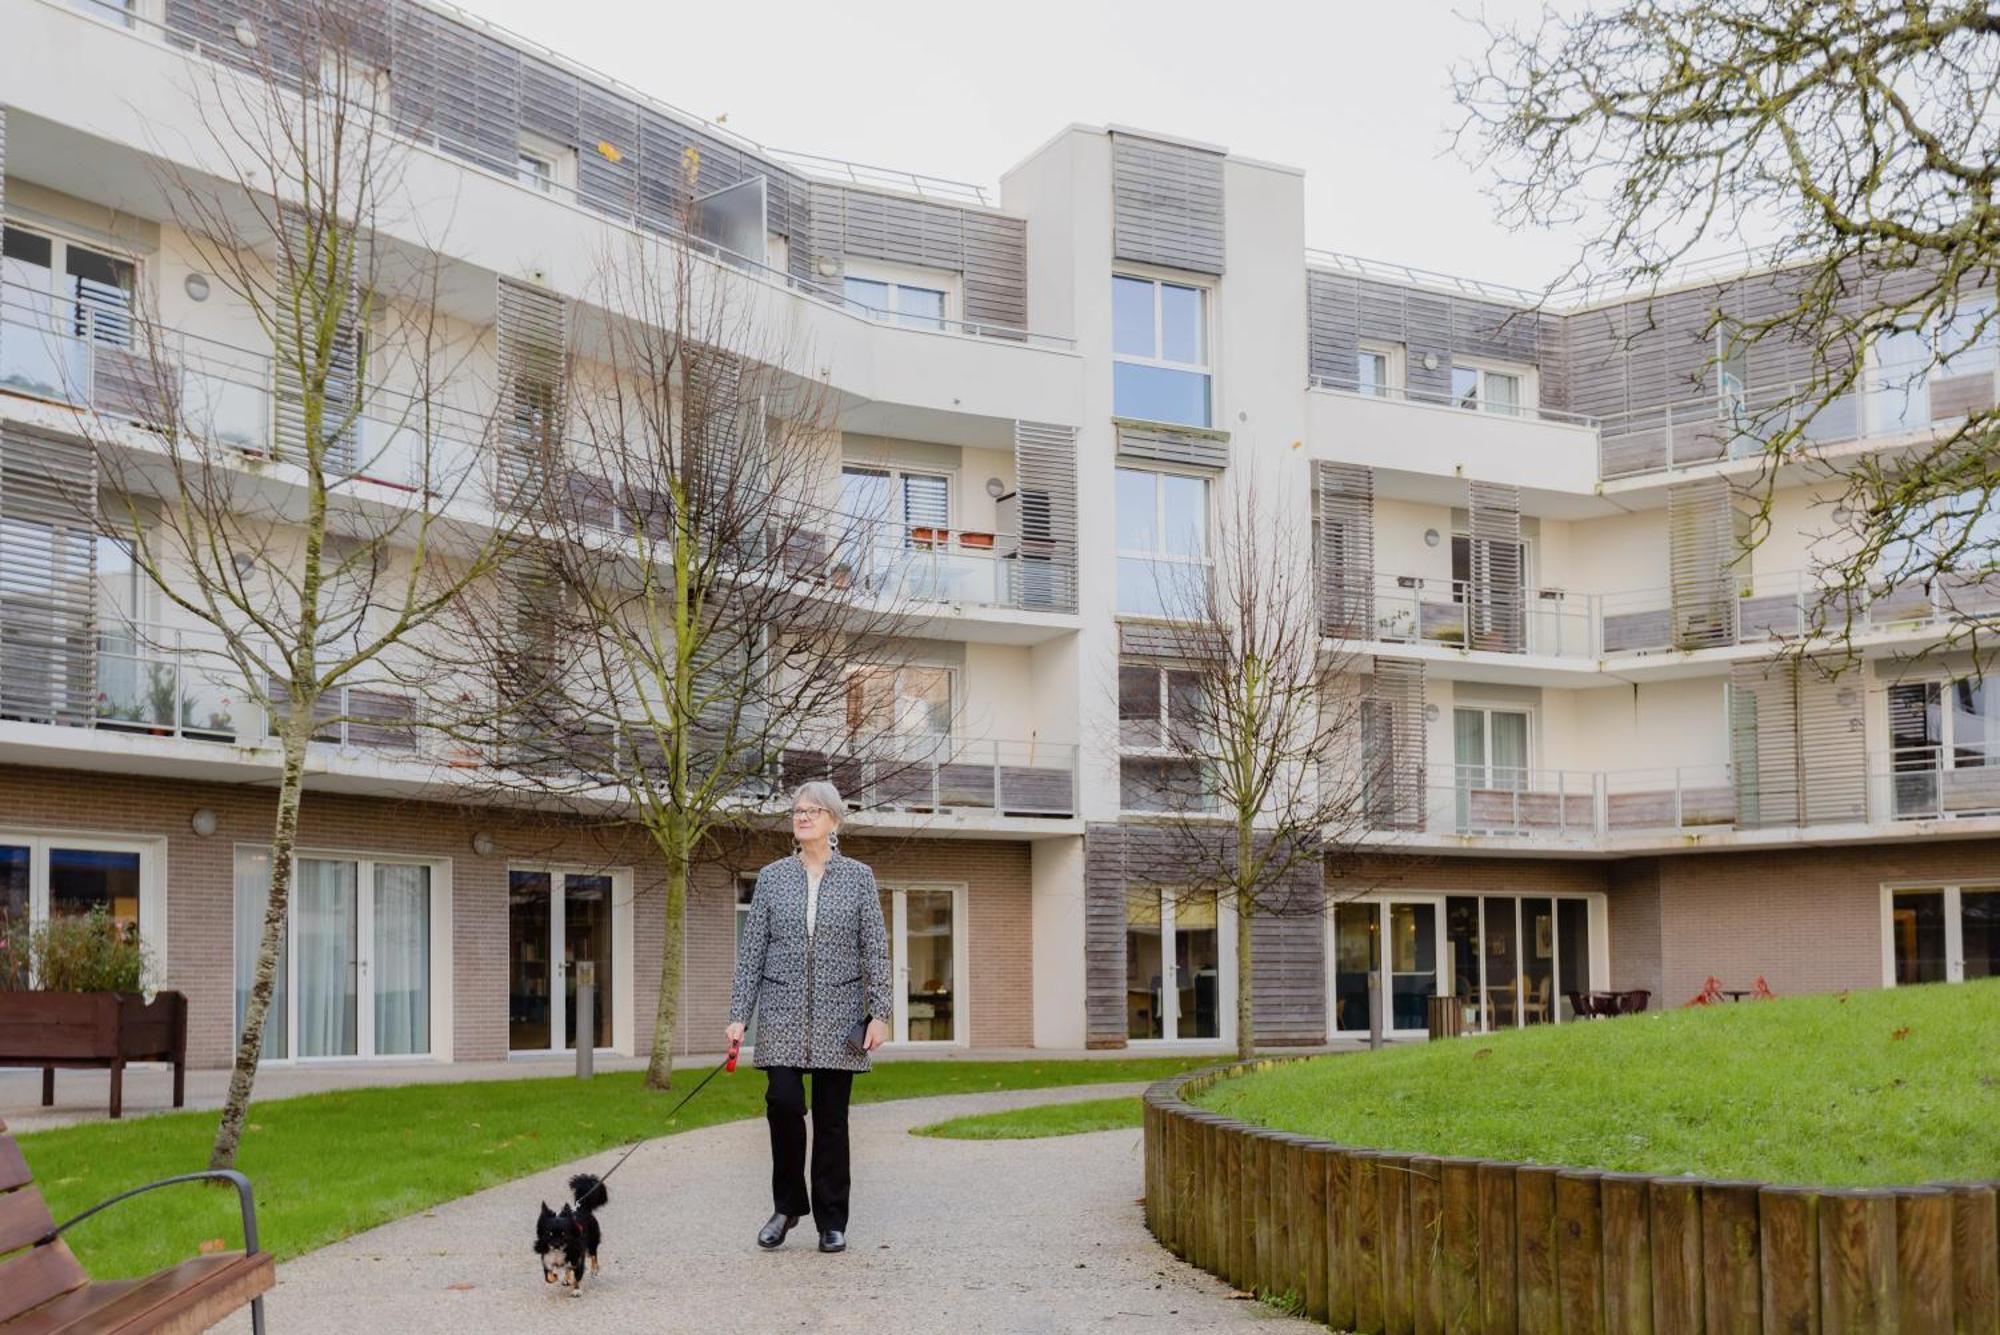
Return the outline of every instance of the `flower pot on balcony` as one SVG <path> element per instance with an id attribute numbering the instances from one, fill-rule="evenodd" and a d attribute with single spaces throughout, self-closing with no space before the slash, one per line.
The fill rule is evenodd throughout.
<path id="1" fill-rule="evenodd" d="M 991 550 L 995 544 L 995 535 L 991 533 L 965 531 L 961 531 L 958 539 L 962 548 Z"/>

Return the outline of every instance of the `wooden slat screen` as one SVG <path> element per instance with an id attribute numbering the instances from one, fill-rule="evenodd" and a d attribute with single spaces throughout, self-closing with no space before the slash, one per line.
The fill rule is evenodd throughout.
<path id="1" fill-rule="evenodd" d="M 1314 465 L 1321 633 L 1332 637 L 1366 640 L 1374 636 L 1374 503 L 1372 470 L 1362 466 L 1315 460 Z"/>
<path id="2" fill-rule="evenodd" d="M 1675 647 L 1695 649 L 1731 644 L 1736 641 L 1736 602 L 1733 570 L 1738 559 L 1731 492 L 1727 479 L 1712 478 L 1671 486 L 1668 496 L 1670 563 L 1670 602 L 1673 612 Z"/>
<path id="3" fill-rule="evenodd" d="M 1064 612 L 1077 610 L 1076 567 L 1078 532 L 1076 428 L 1057 424 L 1017 421 L 1014 427 L 1015 467 L 1020 519 L 1020 554 L 1015 562 L 1018 606 Z"/>
<path id="4" fill-rule="evenodd" d="M 1422 829 L 1424 822 L 1427 748 L 1425 717 L 1425 666 L 1422 660 L 1377 657 L 1362 705 L 1363 737 L 1363 795 L 1371 825 L 1378 829 Z"/>
<path id="5" fill-rule="evenodd" d="M 0 716 L 43 722 L 81 722 L 95 717 L 95 533 L 97 472 L 94 451 L 81 440 L 0 424 Z"/>
<path id="6" fill-rule="evenodd" d="M 1112 135 L 1113 238 L 1115 258 L 1216 275 L 1224 273 L 1224 160 L 1219 152 L 1118 133 Z"/>
<path id="7" fill-rule="evenodd" d="M 1470 576 L 1467 598 L 1467 647 L 1498 652 L 1522 652 L 1526 649 L 1525 636 L 1523 550 L 1518 487 L 1475 481 L 1469 483 L 1468 511 Z"/>
<path id="8" fill-rule="evenodd" d="M 550 466 L 560 457 L 559 442 L 563 439 L 566 398 L 567 304 L 555 294 L 503 276 L 497 279 L 496 323 L 497 363 L 501 402 L 506 408 L 499 416 L 494 462 L 497 498 L 502 505 L 525 506 L 538 480 L 547 478 Z"/>

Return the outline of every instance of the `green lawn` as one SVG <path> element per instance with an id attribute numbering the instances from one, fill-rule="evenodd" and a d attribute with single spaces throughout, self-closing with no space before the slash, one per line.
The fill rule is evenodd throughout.
<path id="1" fill-rule="evenodd" d="M 942 1138 L 978 1140 L 1020 1139 L 1070 1135 L 1106 1130 L 1138 1127 L 1141 1123 L 1141 1101 L 1137 1096 L 1033 1106 L 994 1113 L 961 1116 L 912 1129 L 912 1134 Z"/>
<path id="2" fill-rule="evenodd" d="M 765 1079 L 748 1066 L 716 1078 L 669 1126 L 662 1117 L 702 1073 L 677 1072 L 675 1091 L 662 1095 L 643 1090 L 638 1073 L 602 1074 L 587 1085 L 563 1078 L 360 1089 L 253 1104 L 239 1165 L 255 1184 L 262 1243 L 282 1260 L 431 1205 L 634 1140 L 762 1114 Z M 90 1123 L 21 1135 L 24 1153 L 58 1220 L 131 1186 L 205 1167 L 217 1115 L 206 1111 Z M 216 1237 L 240 1245 L 234 1192 L 192 1184 L 134 1199 L 80 1226 L 69 1239 L 95 1278 L 143 1274 L 195 1254 L 200 1241 Z M 921 1096 L 1157 1079 L 1202 1061 L 1164 1059 L 1025 1062 L 887 1061 L 854 1083 L 857 1103 Z"/>
<path id="3" fill-rule="evenodd" d="M 1311 1060 L 1220 1083 L 1198 1101 L 1222 1113 L 1351 1145 L 1615 1170 L 1754 1179 L 1804 1185 L 1873 1186 L 1994 1176 L 2000 1145 L 2000 979 L 1671 1011 Z"/>

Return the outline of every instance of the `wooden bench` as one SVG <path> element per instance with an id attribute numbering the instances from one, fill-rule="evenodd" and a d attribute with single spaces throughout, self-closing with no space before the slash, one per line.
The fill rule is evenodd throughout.
<path id="1" fill-rule="evenodd" d="M 234 1171 L 202 1171 L 154 1182 L 111 1198 L 56 1226 L 17 1144 L 0 1122 L 0 1335 L 81 1335 L 85 1332 L 176 1335 L 205 1330 L 248 1304 L 255 1335 L 265 1335 L 262 1295 L 274 1284 L 274 1258 L 258 1249 L 254 1204 L 249 1180 Z M 77 1223 L 129 1198 L 172 1184 L 226 1180 L 236 1188 L 241 1208 L 244 1251 L 205 1254 L 140 1279 L 92 1282 L 60 1235 Z"/>

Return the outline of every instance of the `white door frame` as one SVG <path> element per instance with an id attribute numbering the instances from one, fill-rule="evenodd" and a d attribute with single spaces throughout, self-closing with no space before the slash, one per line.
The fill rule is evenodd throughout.
<path id="1" fill-rule="evenodd" d="M 139 854 L 139 936 L 148 954 L 148 978 L 161 983 L 168 974 L 167 944 L 166 879 L 167 839 L 83 831 L 30 831 L 13 827 L 0 827 L 0 845 L 29 849 L 30 923 L 46 922 L 50 905 L 49 854 L 55 848 Z"/>
<path id="2" fill-rule="evenodd" d="M 1179 1003 L 1176 970 L 1175 927 L 1177 891 L 1161 888 L 1161 1038 L 1127 1039 L 1127 1047 L 1141 1050 L 1170 1047 L 1234 1047 L 1237 1040 L 1237 921 L 1231 899 L 1226 893 L 1217 893 L 1217 985 L 1218 1037 L 1178 1038 Z"/>
<path id="3" fill-rule="evenodd" d="M 1924 882 L 1912 883 L 1884 883 L 1881 892 L 1881 947 L 1884 987 L 1897 986 L 1895 967 L 1894 903 L 1896 895 L 1928 892 L 1941 894 L 1945 933 L 1945 982 L 1964 982 L 1964 953 L 1962 892 L 1967 889 L 1977 892 L 2000 891 L 2000 883 L 1965 880 L 1953 883 Z"/>
<path id="4" fill-rule="evenodd" d="M 635 1015 L 634 947 L 633 942 L 634 912 L 631 869 L 627 868 L 592 868 L 575 864 L 508 863 L 506 871 L 510 881 L 516 871 L 549 877 L 549 985 L 550 1045 L 543 1049 L 509 1049 L 509 1059 L 531 1059 L 574 1054 L 575 1046 L 566 1040 L 568 1002 L 565 984 L 568 965 L 562 954 L 567 911 L 563 883 L 566 876 L 605 877 L 610 881 L 612 980 L 609 996 L 599 982 L 597 1006 L 611 1005 L 611 1045 L 593 1047 L 593 1051 L 610 1055 L 632 1055 Z"/>
<path id="5" fill-rule="evenodd" d="M 891 911 L 886 921 L 891 962 L 892 1017 L 872 1017 L 889 1020 L 888 1045 L 913 1048 L 970 1047 L 971 1022 L 969 962 L 969 887 L 964 883 L 934 882 L 898 880 L 880 885 L 880 890 L 891 894 Z M 953 1038 L 909 1040 L 909 1014 L 908 915 L 907 894 L 912 891 L 949 892 L 952 897 Z"/>
<path id="6" fill-rule="evenodd" d="M 1433 906 L 1433 943 L 1434 973 L 1441 977 L 1446 965 L 1444 892 L 1419 891 L 1415 892 L 1374 892 L 1343 901 L 1340 905 L 1365 905 L 1373 914 L 1377 978 L 1375 1000 L 1383 1019 L 1383 1036 L 1395 1038 L 1420 1037 L 1428 1033 L 1427 1025 L 1415 1028 L 1392 1028 L 1394 990 L 1389 948 L 1390 906 L 1402 903 L 1428 904 Z M 1328 966 L 1326 970 L 1326 1015 L 1335 1016 L 1338 914 L 1328 912 L 1324 951 Z M 1365 1012 L 1358 1026 L 1335 1029 L 1329 1026 L 1332 1035 L 1366 1035 L 1369 1029 Z"/>

